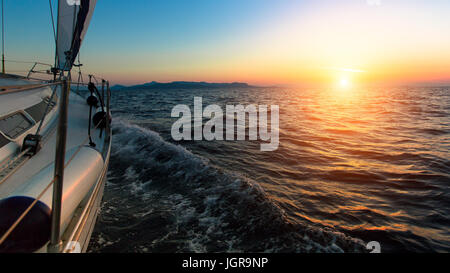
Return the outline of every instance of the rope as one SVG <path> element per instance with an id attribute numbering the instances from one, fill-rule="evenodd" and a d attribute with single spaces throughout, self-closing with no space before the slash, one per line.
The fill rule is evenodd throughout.
<path id="1" fill-rule="evenodd" d="M 93 105 L 90 104 L 89 107 L 89 113 L 88 128 L 88 132 L 89 144 L 91 147 L 95 147 L 95 143 L 92 141 L 91 134 L 91 129 L 92 115 L 92 111 Z M 89 90 L 91 94 L 91 96 L 93 96 L 93 92 L 90 90 Z"/>
<path id="2" fill-rule="evenodd" d="M 21 158 L 31 150 L 31 147 L 26 149 L 16 156 L 1 166 L 0 167 L 0 172 L 2 172 L 6 169 L 8 168 Z M 54 132 L 56 128 L 55 126 L 55 128 L 51 129 L 44 137 L 42 141 L 42 145 L 45 145 L 48 141 L 50 138 L 50 137 Z M 4 177 L 3 180 L 0 181 L 0 185 L 1 184 L 6 181 Z"/>
<path id="3" fill-rule="evenodd" d="M 54 97 L 56 93 L 56 90 L 57 86 L 54 86 L 54 88 L 51 96 L 45 110 L 42 118 L 40 122 L 36 132 L 35 135 L 39 135 L 39 133 L 43 124 L 45 118 L 48 113 L 50 106 L 53 102 Z"/>

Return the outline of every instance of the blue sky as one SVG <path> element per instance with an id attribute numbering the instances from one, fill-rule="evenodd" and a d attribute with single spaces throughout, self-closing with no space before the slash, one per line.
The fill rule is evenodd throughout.
<path id="1" fill-rule="evenodd" d="M 81 50 L 81 59 L 86 73 L 98 74 L 120 83 L 136 83 L 154 80 L 163 81 L 177 80 L 244 81 L 262 81 L 270 71 L 261 67 L 271 68 L 278 72 L 282 70 L 290 71 L 290 77 L 273 78 L 267 82 L 294 81 L 292 74 L 304 72 L 295 70 L 293 66 L 302 66 L 304 61 L 314 62 L 308 58 L 311 53 L 299 54 L 308 50 L 302 45 L 316 38 L 316 32 L 322 31 L 321 36 L 334 36 L 336 22 L 325 29 L 316 27 L 318 23 L 325 21 L 336 12 L 345 20 L 345 16 L 362 12 L 380 13 L 379 17 L 392 13 L 419 13 L 416 17 L 393 17 L 392 24 L 410 19 L 412 23 L 421 19 L 433 22 L 425 30 L 436 29 L 444 34 L 445 27 L 450 26 L 447 13 L 450 9 L 450 0 L 381 0 L 381 7 L 371 7 L 366 0 L 163 0 L 99 0 L 93 18 Z M 53 62 L 54 46 L 48 0 L 5 0 L 6 42 L 6 58 L 10 60 Z M 6 63 L 10 72 L 26 70 L 28 66 Z M 354 69 L 365 69 L 363 62 L 348 59 L 348 65 L 355 65 Z M 344 29 L 341 35 L 348 40 L 356 37 L 344 37 L 351 32 Z M 399 25 L 399 31 L 414 31 L 414 26 L 409 29 Z M 347 65 L 336 61 L 326 66 Z M 341 50 L 336 50 L 336 54 L 348 53 Z M 327 46 L 332 48 L 335 41 L 331 41 Z M 447 45 L 450 39 L 445 39 L 442 45 Z M 305 31 L 307 27 L 319 31 Z M 51 0 L 56 9 L 57 0 Z M 429 44 L 441 42 L 432 39 Z"/>
<path id="2" fill-rule="evenodd" d="M 244 1 L 234 0 L 221 1 L 201 0 L 134 0 L 130 1 L 120 0 L 99 0 L 87 35 L 81 51 L 81 58 L 86 67 L 99 68 L 101 75 L 102 62 L 105 66 L 130 67 L 136 64 L 141 68 L 143 57 L 156 54 L 168 55 L 182 51 L 210 49 L 220 43 L 230 42 L 259 29 L 264 23 L 287 11 L 289 1 L 275 1 L 279 4 L 273 5 L 273 1 L 257 0 L 248 0 Z M 5 0 L 5 24 L 6 58 L 10 60 L 37 61 L 53 63 L 54 47 L 49 4 L 46 0 Z M 55 17 L 57 1 L 52 0 Z M 20 67 L 13 71 L 20 71 L 27 69 Z M 161 59 L 156 64 L 161 65 Z M 151 57 L 148 64 L 151 65 Z"/>

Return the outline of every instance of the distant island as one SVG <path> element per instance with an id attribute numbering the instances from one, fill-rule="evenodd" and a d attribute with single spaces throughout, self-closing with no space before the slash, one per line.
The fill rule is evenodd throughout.
<path id="1" fill-rule="evenodd" d="M 166 83 L 162 83 L 154 81 L 148 83 L 137 85 L 130 86 L 118 85 L 111 86 L 111 90 L 131 90 L 138 89 L 142 90 L 159 89 L 192 89 L 213 88 L 247 88 L 254 87 L 246 83 L 235 82 L 231 83 L 219 83 L 197 82 L 177 81 Z"/>

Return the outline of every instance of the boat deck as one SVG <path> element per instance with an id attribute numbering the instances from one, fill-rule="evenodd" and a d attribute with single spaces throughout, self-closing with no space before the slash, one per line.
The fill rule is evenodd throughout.
<path id="1" fill-rule="evenodd" d="M 0 184 L 0 199 L 5 198 L 20 192 L 27 180 L 35 175 L 44 168 L 54 163 L 55 156 L 57 116 L 53 115 L 45 122 L 45 132 L 48 136 L 40 152 L 28 160 L 10 176 Z M 82 145 L 87 145 L 89 117 L 89 108 L 85 99 L 72 92 L 69 97 L 68 120 L 68 124 L 66 148 L 66 154 Z M 17 110 L 19 104 L 23 109 L 39 102 L 43 93 L 48 96 L 52 91 L 41 88 L 36 90 L 10 94 L 1 95 L 0 106 L 0 117 Z M 96 145 L 95 149 L 102 153 L 104 143 L 105 131 L 102 132 L 102 137 L 100 137 L 100 129 L 91 128 L 91 132 L 92 140 Z M 17 81 L 9 79 L 0 79 L 0 86 L 13 85 L 18 85 Z M 32 128 L 20 137 L 22 138 L 29 133 L 33 133 L 36 131 L 37 123 Z M 21 145 L 20 141 L 17 141 L 16 146 Z M 27 81 L 21 80 L 17 80 L 23 83 Z M 46 192 L 51 193 L 51 188 Z M 92 115 L 95 114 L 94 109 Z M 56 106 L 54 111 L 57 111 Z"/>

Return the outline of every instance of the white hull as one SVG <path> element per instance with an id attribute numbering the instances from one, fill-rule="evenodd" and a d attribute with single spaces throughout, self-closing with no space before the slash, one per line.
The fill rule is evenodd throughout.
<path id="1" fill-rule="evenodd" d="M 71 91 L 69 99 L 65 164 L 60 229 L 61 238 L 64 250 L 65 246 L 73 246 L 75 252 L 86 251 L 89 241 L 99 210 L 104 187 L 109 160 L 111 144 L 111 133 L 94 127 L 91 122 L 91 137 L 96 147 L 88 145 L 89 108 L 85 99 Z M 58 111 L 61 104 L 57 103 L 50 110 L 42 123 L 41 134 L 43 138 L 42 150 L 30 158 L 26 157 L 10 165 L 13 167 L 0 171 L 0 201 L 13 197 L 27 197 L 36 199 L 52 210 L 52 200 L 53 186 L 47 187 L 54 177 L 55 159 L 55 150 L 57 139 L 56 129 L 58 121 Z M 40 121 L 36 118 L 39 108 L 38 104 L 48 101 L 52 93 L 52 87 L 45 87 L 30 91 L 7 94 L 0 93 L 0 138 L 4 139 L 0 150 L 0 166 L 10 161 L 18 155 L 24 139 L 26 135 L 33 134 L 39 126 Z M 26 125 L 18 129 L 9 130 L 8 120 L 2 121 L 2 117 L 11 117 L 11 120 L 21 118 L 26 119 Z M 34 84 L 37 82 L 28 82 L 24 79 L 0 78 L 0 86 L 25 84 Z M 44 252 L 48 250 L 44 244 L 37 252 Z M 61 87 L 57 87 L 57 96 L 61 97 Z M 71 252 L 69 248 L 64 252 Z"/>

